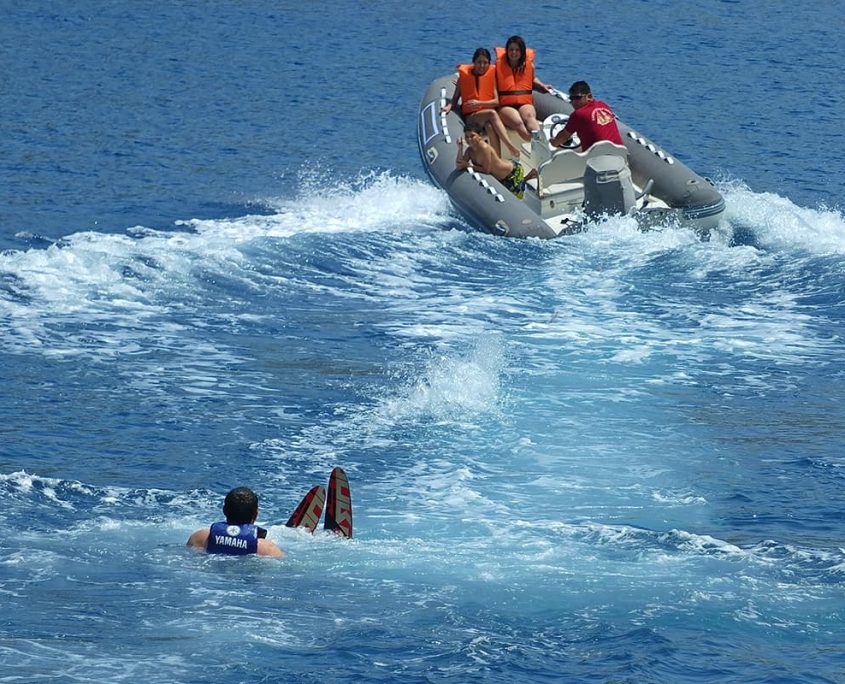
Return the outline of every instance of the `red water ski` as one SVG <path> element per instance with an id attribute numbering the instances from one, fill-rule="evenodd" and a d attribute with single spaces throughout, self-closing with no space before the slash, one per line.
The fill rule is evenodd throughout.
<path id="1" fill-rule="evenodd" d="M 346 474 L 342 468 L 336 467 L 332 472 L 329 480 L 328 495 L 324 528 L 351 539 L 353 535 L 352 520 L 352 509 L 350 488 Z"/>
<path id="2" fill-rule="evenodd" d="M 285 525 L 291 527 L 304 527 L 313 532 L 317 528 L 324 506 L 326 495 L 325 489 L 322 486 L 318 485 L 312 488 L 303 498 Z"/>

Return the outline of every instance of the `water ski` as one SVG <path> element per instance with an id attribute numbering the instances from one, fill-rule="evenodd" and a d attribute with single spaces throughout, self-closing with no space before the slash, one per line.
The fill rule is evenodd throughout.
<path id="1" fill-rule="evenodd" d="M 334 467 L 329 480 L 328 495 L 324 525 L 324 529 L 334 532 L 346 538 L 352 538 L 353 534 L 352 523 L 352 509 L 350 488 L 345 471 L 339 467 Z"/>
<path id="2" fill-rule="evenodd" d="M 313 533 L 319 524 L 326 496 L 325 490 L 322 486 L 318 485 L 312 488 L 303 498 L 285 525 L 291 527 L 304 527 Z"/>

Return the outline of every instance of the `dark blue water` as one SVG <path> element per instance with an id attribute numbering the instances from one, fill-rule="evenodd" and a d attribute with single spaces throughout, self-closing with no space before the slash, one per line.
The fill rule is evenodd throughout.
<path id="1" fill-rule="evenodd" d="M 594 3 L 541 4 L 517 13 L 511 5 L 218 3 L 0 3 L 0 524 L 0 681 L 181 682 L 312 681 L 845 682 L 843 423 L 844 219 L 842 2 L 781 7 L 765 2 L 623 3 L 598 11 Z M 629 219 L 608 220 L 582 235 L 551 242 L 507 240 L 471 232 L 424 177 L 415 143 L 416 106 L 428 81 L 518 31 L 537 49 L 541 78 L 561 88 L 582 77 L 626 120 L 719 186 L 729 209 L 707 243 L 683 230 L 640 233 Z M 223 494 L 238 483 L 253 486 L 262 496 L 260 520 L 289 555 L 282 561 L 201 557 L 183 548 L 189 533 L 219 517 Z M 346 468 L 353 488 L 356 534 L 350 543 L 282 526 L 301 495 L 336 465 Z"/>

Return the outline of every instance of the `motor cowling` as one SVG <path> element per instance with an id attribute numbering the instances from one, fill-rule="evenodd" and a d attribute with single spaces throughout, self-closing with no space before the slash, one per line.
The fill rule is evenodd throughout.
<path id="1" fill-rule="evenodd" d="M 621 156 L 600 155 L 587 160 L 584 176 L 584 210 L 587 215 L 593 217 L 604 215 L 627 214 L 636 208 L 636 197 L 630 170 L 625 160 Z"/>

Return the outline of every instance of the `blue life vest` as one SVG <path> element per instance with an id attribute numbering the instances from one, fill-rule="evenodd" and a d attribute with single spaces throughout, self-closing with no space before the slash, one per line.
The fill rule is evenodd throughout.
<path id="1" fill-rule="evenodd" d="M 258 537 L 258 527 L 253 524 L 236 525 L 225 522 L 217 522 L 211 525 L 207 546 L 207 552 L 217 554 L 244 555 L 257 553 Z"/>

